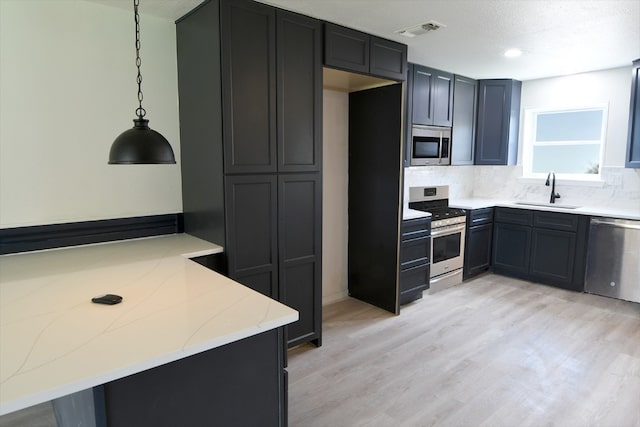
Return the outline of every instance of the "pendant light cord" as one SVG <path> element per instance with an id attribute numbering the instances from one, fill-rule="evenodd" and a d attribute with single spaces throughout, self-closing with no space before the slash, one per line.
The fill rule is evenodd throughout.
<path id="1" fill-rule="evenodd" d="M 141 71 L 140 44 L 140 19 L 138 10 L 139 4 L 139 0 L 134 0 L 134 16 L 135 24 L 136 40 L 135 44 L 136 52 L 137 79 L 138 89 L 138 96 L 139 106 L 136 110 L 136 114 L 141 121 L 146 114 L 146 110 L 142 106 L 143 95 L 141 87 L 142 81 Z"/>

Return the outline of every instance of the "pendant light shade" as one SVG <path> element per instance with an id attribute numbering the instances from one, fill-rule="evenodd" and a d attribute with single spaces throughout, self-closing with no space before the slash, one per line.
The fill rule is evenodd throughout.
<path id="1" fill-rule="evenodd" d="M 139 0 L 134 0 L 134 15 L 136 39 L 135 43 L 136 55 L 138 98 L 139 105 L 135 112 L 138 118 L 133 120 L 134 127 L 123 132 L 116 138 L 111 147 L 108 164 L 176 164 L 174 153 L 170 144 L 161 134 L 149 128 L 148 124 L 149 120 L 144 119 L 146 112 L 142 105 L 143 96 L 141 84 L 142 84 L 140 50 L 140 37 Z"/>
<path id="2" fill-rule="evenodd" d="M 176 164 L 174 153 L 170 144 L 161 134 L 149 128 L 148 123 L 149 121 L 145 119 L 133 119 L 134 127 L 123 132 L 116 138 L 111 147 L 109 157 L 109 164 Z"/>

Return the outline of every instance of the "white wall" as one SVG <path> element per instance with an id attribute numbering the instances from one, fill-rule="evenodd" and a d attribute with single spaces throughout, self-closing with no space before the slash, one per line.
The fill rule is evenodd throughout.
<path id="1" fill-rule="evenodd" d="M 339 92 L 330 90 L 323 90 L 323 97 L 323 257 L 322 268 L 323 304 L 335 302 L 346 298 L 348 294 L 347 278 L 348 240 L 348 93 Z"/>
<path id="2" fill-rule="evenodd" d="M 609 113 L 602 175 L 603 183 L 596 185 L 581 185 L 558 180 L 557 189 L 562 197 L 557 203 L 586 206 L 605 206 L 640 210 L 640 169 L 624 169 L 628 127 L 631 81 L 631 66 L 575 75 L 527 81 L 523 82 L 521 103 L 522 111 L 527 108 L 549 108 L 570 107 L 588 104 L 607 104 Z M 542 180 L 536 181 L 522 179 L 521 155 L 518 155 L 518 166 L 431 167 L 406 169 L 405 187 L 414 186 L 448 183 L 452 190 L 452 198 L 474 197 L 547 202 L 550 192 Z M 519 153 L 522 148 L 522 131 L 519 140 Z M 523 126 L 521 113 L 521 132 Z"/>
<path id="3" fill-rule="evenodd" d="M 133 12 L 76 0 L 0 0 L 0 228 L 178 212 L 182 211 L 180 165 L 107 165 L 108 153 L 112 142 L 121 132 L 133 126 L 137 101 Z M 167 20 L 141 15 L 141 50 L 144 102 L 151 128 L 160 132 L 170 141 L 179 163 L 179 132 L 178 117 L 175 24 Z"/>

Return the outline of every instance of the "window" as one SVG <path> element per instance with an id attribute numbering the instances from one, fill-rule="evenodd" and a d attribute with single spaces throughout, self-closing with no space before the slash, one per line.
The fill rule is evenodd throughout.
<path id="1" fill-rule="evenodd" d="M 605 141 L 607 110 L 606 106 L 596 106 L 598 107 L 546 110 L 525 110 L 525 119 L 523 157 L 523 169 L 525 177 L 538 178 L 544 178 L 548 172 L 554 171 L 559 177 L 566 179 L 591 181 L 600 179 L 603 151 Z"/>

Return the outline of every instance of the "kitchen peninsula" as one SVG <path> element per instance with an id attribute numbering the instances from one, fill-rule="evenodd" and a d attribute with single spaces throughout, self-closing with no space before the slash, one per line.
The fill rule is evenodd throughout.
<path id="1" fill-rule="evenodd" d="M 299 319 L 296 311 L 200 265 L 187 258 L 222 252 L 221 247 L 185 234 L 172 235 L 1 256 L 0 261 L 0 415 L 40 403 L 89 390 L 93 396 L 96 425 L 221 425 L 250 424 L 259 418 L 268 425 L 286 425 L 286 380 L 283 326 Z M 122 304 L 110 305 L 93 304 L 90 298 L 107 293 L 122 295 Z"/>

